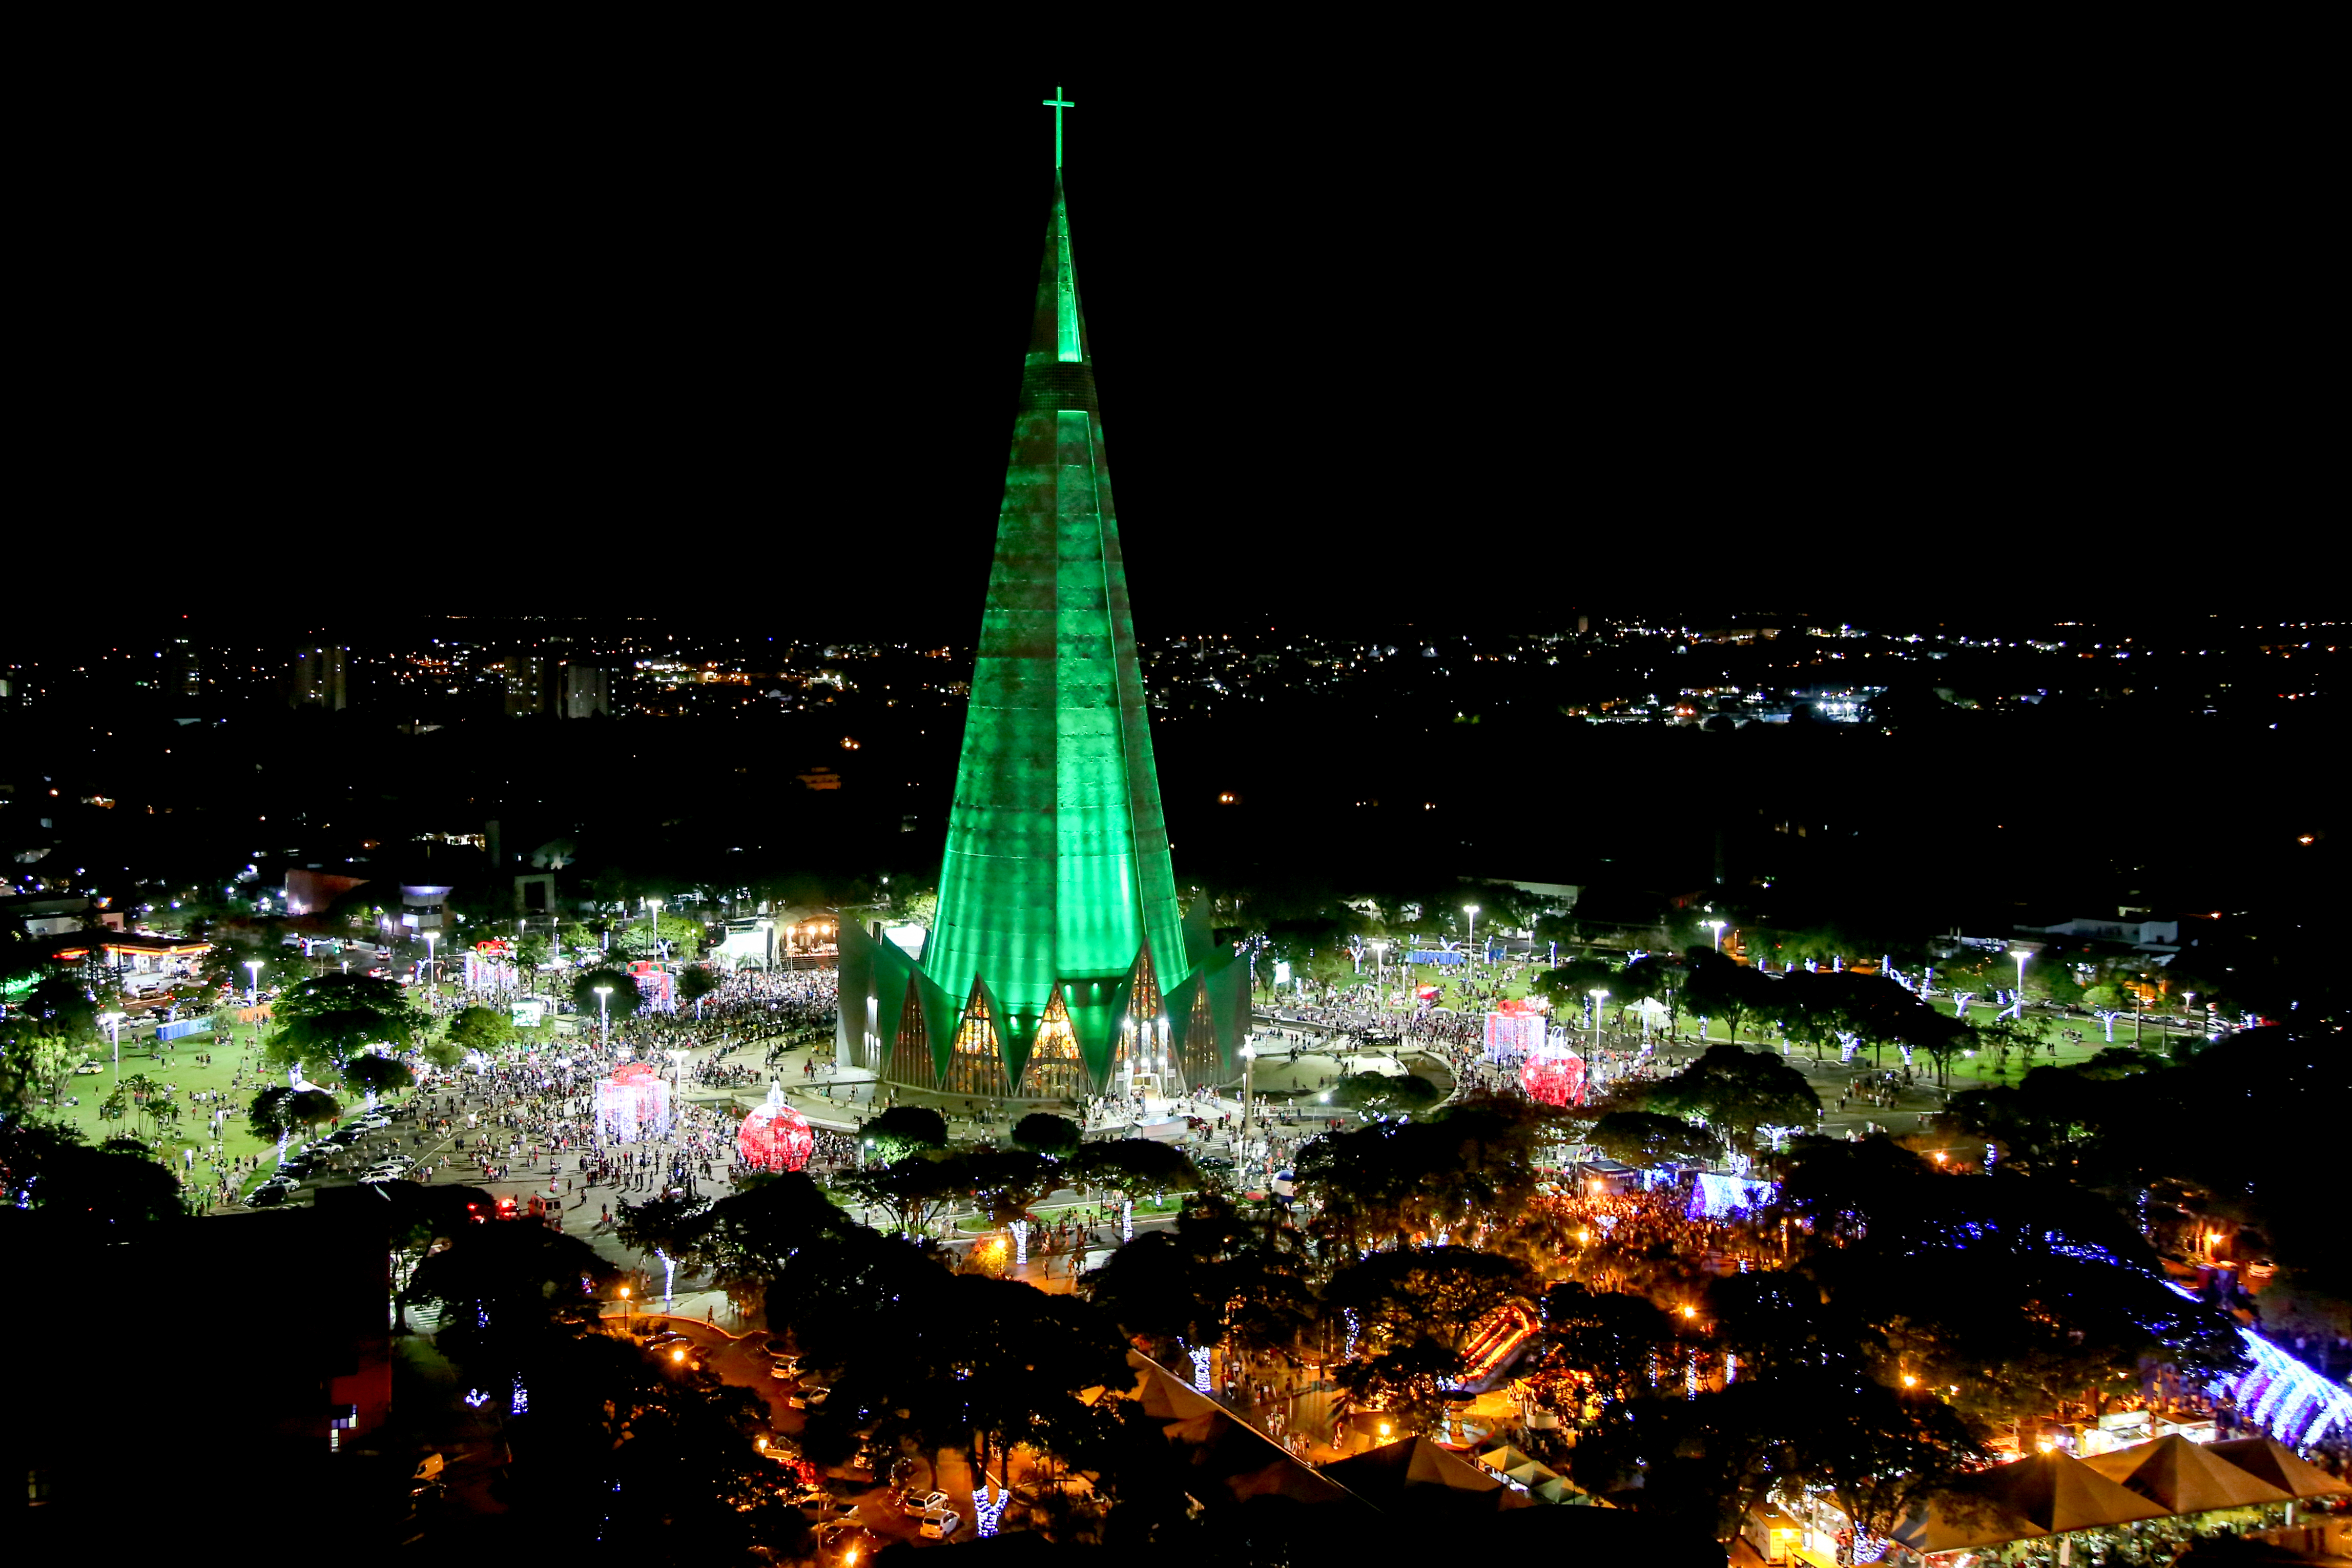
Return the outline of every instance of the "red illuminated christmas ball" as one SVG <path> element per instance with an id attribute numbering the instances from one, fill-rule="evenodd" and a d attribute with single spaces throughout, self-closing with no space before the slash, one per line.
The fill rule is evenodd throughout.
<path id="1" fill-rule="evenodd" d="M 1584 1100 L 1584 1064 L 1581 1058 L 1572 1054 L 1559 1057 L 1530 1058 L 1522 1065 L 1520 1075 L 1523 1086 L 1531 1099 L 1554 1107 L 1570 1103 L 1582 1104 Z"/>
<path id="2" fill-rule="evenodd" d="M 803 1168 L 814 1148 L 814 1134 L 803 1114 L 782 1100 L 781 1095 L 772 1093 L 769 1102 L 754 1109 L 742 1121 L 736 1139 L 739 1153 L 747 1165 L 759 1170 L 798 1172 Z"/>

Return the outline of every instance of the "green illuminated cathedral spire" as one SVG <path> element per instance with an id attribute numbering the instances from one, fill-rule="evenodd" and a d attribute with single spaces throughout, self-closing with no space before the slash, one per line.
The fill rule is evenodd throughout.
<path id="1" fill-rule="evenodd" d="M 1057 173 L 1028 352 L 1024 363 L 938 899 L 937 919 L 918 961 L 851 928 L 842 933 L 842 1056 L 894 1082 L 961 1095 L 1064 1100 L 1149 1080 L 1160 1090 L 1231 1079 L 1246 1009 L 1245 972 L 1229 949 L 1213 952 L 1203 907 L 1188 922 L 1180 916 L 1061 179 Z"/>

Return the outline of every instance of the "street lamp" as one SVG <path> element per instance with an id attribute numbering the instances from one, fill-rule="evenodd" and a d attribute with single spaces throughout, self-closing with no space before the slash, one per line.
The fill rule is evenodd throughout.
<path id="1" fill-rule="evenodd" d="M 1719 953 L 1721 950 L 1720 945 L 1721 933 L 1727 922 L 1721 920 L 1713 920 L 1700 922 L 1712 930 L 1714 951 Z"/>
<path id="2" fill-rule="evenodd" d="M 257 976 L 262 961 L 244 961 L 244 966 L 249 970 L 249 1005 L 257 1005 Z"/>
<path id="3" fill-rule="evenodd" d="M 1609 994 L 1605 988 L 1594 988 L 1589 993 L 1592 999 L 1592 1019 L 1593 1050 L 1596 1059 L 1600 1047 L 1601 1017 L 1601 1005 Z"/>
<path id="4" fill-rule="evenodd" d="M 1253 1041 L 1244 1041 L 1241 1053 L 1244 1061 L 1244 1100 L 1240 1136 L 1236 1140 L 1236 1154 L 1238 1158 L 1240 1142 L 1246 1138 L 1250 1118 L 1254 1083 L 1254 1061 L 1257 1051 Z"/>
<path id="5" fill-rule="evenodd" d="M 593 988 L 599 998 L 600 1013 L 600 1030 L 605 1046 L 609 1047 L 609 1019 L 607 1001 L 613 987 L 601 985 Z"/>
<path id="6" fill-rule="evenodd" d="M 112 1047 L 114 1074 L 119 1080 L 120 1074 L 120 1050 L 119 1027 L 127 1016 L 119 1012 L 109 1012 L 100 1016 L 99 1021 L 108 1031 Z"/>
<path id="7" fill-rule="evenodd" d="M 2018 978 L 2017 994 L 2014 1010 L 2019 1021 L 2022 1021 L 2024 998 L 2023 988 L 2026 963 L 2031 954 L 2031 950 L 2021 948 L 2011 952 L 2010 955 L 2015 960 L 2018 969 Z"/>
<path id="8" fill-rule="evenodd" d="M 664 906 L 664 900 L 648 898 L 646 901 L 648 914 L 648 958 L 658 958 L 660 954 L 660 945 L 658 936 L 658 912 Z"/>
<path id="9" fill-rule="evenodd" d="M 1376 956 L 1376 988 L 1380 999 L 1377 1005 L 1385 1007 L 1386 1002 L 1384 969 L 1386 953 L 1389 944 L 1385 938 L 1372 940 L 1371 945 Z"/>
<path id="10" fill-rule="evenodd" d="M 1480 910 L 1480 906 L 1473 904 L 1463 906 L 1468 920 L 1468 933 L 1466 943 L 1470 948 L 1471 965 L 1475 972 L 1476 954 L 1475 941 L 1475 918 Z"/>

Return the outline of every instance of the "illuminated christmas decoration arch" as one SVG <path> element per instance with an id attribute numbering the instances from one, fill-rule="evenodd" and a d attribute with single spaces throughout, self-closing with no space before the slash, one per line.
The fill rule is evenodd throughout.
<path id="1" fill-rule="evenodd" d="M 601 1135 L 608 1141 L 625 1142 L 667 1132 L 670 1122 L 670 1087 L 650 1062 L 631 1062 L 616 1068 L 609 1077 L 598 1082 L 595 1089 L 596 1123 Z"/>
<path id="2" fill-rule="evenodd" d="M 1517 1055 L 1529 1059 L 1542 1051 L 1546 1044 L 1547 1017 L 1540 1003 L 1509 998 L 1487 1014 L 1485 1024 L 1485 1049 L 1490 1059 Z"/>
<path id="3" fill-rule="evenodd" d="M 737 1151 L 745 1165 L 754 1170 L 796 1172 L 803 1168 L 814 1148 L 814 1133 L 803 1114 L 784 1101 L 781 1086 L 771 1082 L 766 1102 L 750 1112 L 740 1126 L 736 1139 Z"/>

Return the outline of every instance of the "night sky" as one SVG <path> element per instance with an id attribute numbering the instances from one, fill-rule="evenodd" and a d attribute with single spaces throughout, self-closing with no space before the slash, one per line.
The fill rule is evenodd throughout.
<path id="1" fill-rule="evenodd" d="M 1297 52 L 1261 72 L 1072 68 L 1066 181 L 1139 628 L 1415 620 L 1540 627 L 1576 609 L 1846 616 L 2089 615 L 2137 604 L 2294 609 L 2325 590 L 2305 554 L 2326 514 L 2313 321 L 2323 264 L 2297 97 L 2183 91 L 2176 79 L 2034 66 L 1996 82 L 1901 61 L 1863 77 L 1824 68 L 1763 85 L 1733 68 L 1556 56 L 1445 77 L 1402 42 L 1385 58 Z M 968 639 L 975 626 L 1050 187 L 1050 65 L 762 76 L 722 58 L 708 80 L 667 68 L 505 74 L 486 65 L 400 92 L 339 80 L 162 99 L 100 90 L 81 130 L 56 141 L 33 194 L 33 401 L 17 512 L 39 556 L 110 572 L 122 595 L 18 605 L 20 617 L 263 606 L 292 626 L 395 610 L 683 611 L 763 628 Z M 169 542 L 143 571 L 115 559 L 109 537 Z"/>

